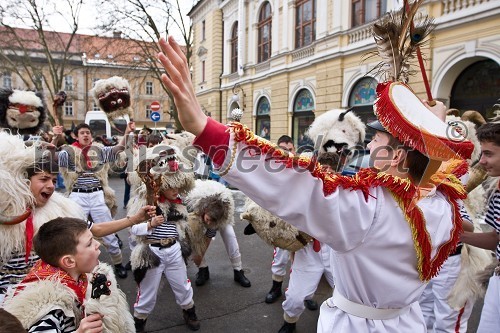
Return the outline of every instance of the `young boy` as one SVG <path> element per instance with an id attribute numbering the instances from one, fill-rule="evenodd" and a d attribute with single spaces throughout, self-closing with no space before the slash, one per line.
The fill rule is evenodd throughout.
<path id="1" fill-rule="evenodd" d="M 32 250 L 32 237 L 44 223 L 61 216 L 67 217 L 84 218 L 83 212 L 77 203 L 54 191 L 58 169 L 58 165 L 50 156 L 49 151 L 37 157 L 38 146 L 26 147 L 21 139 L 4 133 L 0 133 L 0 141 L 4 143 L 0 147 L 0 170 L 10 176 L 4 178 L 0 185 L 0 195 L 3 199 L 2 204 L 3 214 L 12 215 L 0 224 L 0 306 L 7 291 L 21 281 L 39 258 Z M 110 234 L 145 220 L 154 212 L 154 207 L 148 206 L 140 209 L 136 215 L 115 221 L 106 222 L 89 226 L 94 236 L 99 237 Z M 31 206 L 27 216 L 17 214 L 16 205 L 24 211 Z"/>
<path id="2" fill-rule="evenodd" d="M 5 299 L 5 309 L 16 316 L 28 332 L 50 331 L 65 332 L 85 332 L 89 330 L 99 331 L 102 326 L 102 316 L 97 313 L 86 316 L 83 307 L 86 293 L 89 283 L 86 273 L 90 273 L 99 263 L 98 258 L 100 253 L 99 244 L 93 237 L 85 221 L 74 218 L 57 218 L 42 225 L 33 240 L 34 249 L 41 258 L 18 287 L 13 297 Z"/>
<path id="3" fill-rule="evenodd" d="M 335 285 L 333 296 L 322 304 L 317 332 L 423 332 L 427 330 L 417 301 L 428 280 L 437 274 L 441 265 L 455 248 L 461 231 L 460 202 L 465 196 L 465 191 L 455 177 L 447 175 L 434 175 L 442 160 L 447 160 L 459 153 L 462 158 L 468 158 L 474 148 L 470 142 L 447 139 L 447 126 L 405 85 L 396 81 L 379 84 L 376 110 L 379 121 L 376 135 L 369 146 L 377 171 L 370 169 L 361 170 L 353 179 L 322 172 L 320 167 L 301 157 L 293 158 L 255 135 L 241 124 L 232 123 L 229 128 L 207 117 L 202 111 L 193 88 L 185 55 L 171 36 L 168 41 L 161 39 L 159 59 L 167 72 L 161 78 L 173 96 L 184 128 L 197 136 L 194 143 L 213 158 L 214 164 L 221 166 L 221 175 L 265 209 L 329 246 Z M 444 114 L 445 108 L 440 102 L 432 111 Z M 227 148 L 213 151 L 214 146 Z M 393 150 L 391 143 L 398 148 Z"/>
<path id="4" fill-rule="evenodd" d="M 495 190 L 489 199 L 487 212 L 485 218 L 486 223 L 493 227 L 494 231 L 483 233 L 464 232 L 462 236 L 462 241 L 471 245 L 490 250 L 495 251 L 497 260 L 500 260 L 500 182 L 497 181 L 497 185 Z M 492 177 L 496 177 L 500 176 L 500 122 L 499 120 L 482 125 L 477 132 L 477 136 L 480 142 L 482 154 L 479 162 L 485 169 L 488 175 Z M 480 333 L 495 332 L 500 326 L 500 263 L 489 280 L 488 288 L 485 297 L 479 326 L 477 332 Z"/>
<path id="5" fill-rule="evenodd" d="M 169 153 L 165 158 L 167 162 L 158 179 L 160 184 L 158 206 L 161 211 L 162 215 L 156 216 L 146 223 L 135 225 L 131 228 L 131 234 L 137 236 L 137 244 L 134 248 L 131 255 L 131 265 L 138 288 L 137 297 L 134 306 L 134 317 L 136 332 L 144 332 L 147 319 L 155 306 L 161 278 L 165 276 L 171 287 L 177 303 L 183 310 L 183 317 L 188 328 L 192 330 L 199 330 L 200 324 L 196 314 L 193 299 L 193 291 L 190 280 L 188 279 L 186 266 L 183 256 L 179 234 L 187 222 L 187 209 L 178 195 L 186 195 L 194 186 L 194 172 L 184 172 L 183 166 L 179 166 L 179 161 L 183 163 L 188 162 L 174 149 L 166 149 Z M 143 198 L 139 195 L 139 199 L 133 200 L 129 208 L 130 213 L 134 212 L 137 205 L 141 205 Z M 163 161 L 157 161 L 157 166 L 163 163 Z M 138 193 L 145 193 L 139 189 Z M 160 171 L 159 167 L 156 171 Z"/>

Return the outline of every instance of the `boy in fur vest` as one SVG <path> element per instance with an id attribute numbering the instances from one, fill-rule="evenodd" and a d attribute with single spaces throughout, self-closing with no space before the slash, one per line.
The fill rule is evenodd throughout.
<path id="1" fill-rule="evenodd" d="M 488 201 L 488 207 L 485 218 L 485 222 L 495 229 L 490 232 L 481 233 L 465 232 L 462 236 L 462 242 L 485 249 L 495 251 L 496 255 L 496 267 L 493 274 L 489 279 L 488 287 L 486 293 L 480 321 L 477 333 L 495 332 L 500 325 L 500 317 L 498 316 L 500 309 L 500 203 L 500 184 L 497 179 L 495 188 Z M 479 162 L 484 168 L 489 176 L 494 177 L 500 177 L 500 120 L 498 117 L 489 123 L 483 125 L 477 130 L 477 135 L 481 145 L 482 154 Z"/>
<path id="2" fill-rule="evenodd" d="M 35 250 L 41 258 L 17 288 L 14 294 L 7 297 L 5 301 L 5 309 L 17 317 L 25 329 L 31 332 L 45 331 L 49 330 L 60 332 L 101 332 L 104 320 L 115 321 L 114 325 L 108 326 L 111 332 L 133 332 L 132 318 L 128 311 L 125 296 L 116 289 L 116 282 L 106 285 L 113 289 L 108 295 L 115 297 L 112 304 L 106 304 L 100 311 L 106 311 L 106 318 L 95 310 L 100 308 L 91 302 L 90 296 L 103 299 L 111 296 L 101 296 L 95 297 L 95 291 L 87 273 L 91 273 L 99 264 L 98 258 L 100 253 L 99 244 L 93 237 L 85 221 L 74 218 L 58 218 L 48 222 L 41 227 L 33 240 Z M 106 278 L 112 278 L 112 271 L 108 268 Z M 108 312 L 113 307 L 114 311 Z"/>
<path id="3" fill-rule="evenodd" d="M 177 303 L 183 310 L 183 317 L 189 329 L 194 330 L 199 330 L 200 324 L 196 314 L 193 299 L 193 291 L 190 280 L 188 279 L 186 265 L 184 260 L 182 243 L 188 214 L 186 207 L 178 195 L 186 195 L 194 186 L 194 173 L 184 171 L 186 161 L 176 148 L 170 146 L 155 159 L 156 166 L 147 171 L 156 174 L 159 187 L 157 197 L 158 215 L 146 223 L 135 225 L 131 228 L 131 234 L 137 236 L 137 244 L 134 248 L 131 255 L 131 265 L 138 288 L 136 303 L 134 305 L 134 317 L 136 332 L 144 332 L 147 318 L 154 309 L 162 275 L 166 277 L 172 289 Z M 141 194 L 129 206 L 129 213 L 135 212 L 145 199 Z M 144 194 L 145 190 L 143 184 L 138 192 Z"/>

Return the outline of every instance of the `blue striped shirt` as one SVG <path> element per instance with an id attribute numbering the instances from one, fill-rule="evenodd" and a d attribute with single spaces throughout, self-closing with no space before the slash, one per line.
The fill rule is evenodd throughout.
<path id="1" fill-rule="evenodd" d="M 488 209 L 485 218 L 485 222 L 491 226 L 496 230 L 497 235 L 500 234 L 500 182 L 495 191 L 490 198 L 488 204 Z M 498 242 L 496 249 L 496 256 L 500 261 L 500 242 Z"/>

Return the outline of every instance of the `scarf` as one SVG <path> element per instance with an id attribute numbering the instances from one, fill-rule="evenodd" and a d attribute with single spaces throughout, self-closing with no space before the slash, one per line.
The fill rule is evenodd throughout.
<path id="1" fill-rule="evenodd" d="M 41 260 L 38 260 L 30 271 L 17 288 L 15 293 L 17 293 L 23 289 L 23 285 L 41 280 L 56 279 L 69 288 L 74 291 L 77 297 L 78 302 L 82 305 L 85 298 L 88 283 L 86 274 L 81 274 L 78 279 L 78 281 L 76 281 L 65 271 L 60 268 L 51 265 L 46 263 Z"/>
<path id="2" fill-rule="evenodd" d="M 83 147 L 78 141 L 76 141 L 71 145 L 80 149 L 81 149 L 83 155 L 85 159 L 87 167 L 90 169 L 92 168 L 92 163 L 88 156 L 88 153 L 92 145 L 91 144 L 87 146 Z"/>

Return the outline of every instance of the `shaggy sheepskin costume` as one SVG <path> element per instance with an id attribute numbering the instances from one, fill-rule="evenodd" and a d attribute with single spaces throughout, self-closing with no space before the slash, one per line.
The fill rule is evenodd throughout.
<path id="1" fill-rule="evenodd" d="M 184 258 L 188 257 L 191 251 L 189 246 L 185 239 L 185 230 L 187 225 L 188 213 L 185 205 L 180 202 L 170 202 L 162 197 L 162 191 L 171 188 L 175 188 L 179 189 L 179 196 L 186 196 L 194 186 L 194 173 L 189 171 L 192 166 L 190 162 L 180 152 L 178 148 L 174 146 L 159 145 L 146 150 L 146 160 L 152 161 L 150 170 L 139 170 L 145 165 L 140 160 L 142 156 L 136 156 L 136 161 L 138 166 L 135 172 L 130 174 L 132 179 L 141 179 L 140 173 L 146 173 L 159 184 L 158 193 L 153 194 L 159 196 L 158 201 L 154 204 L 158 206 L 168 221 L 175 222 L 177 231 L 179 235 L 179 240 Z M 146 241 L 146 236 L 140 237 L 136 237 L 137 243 L 131 254 L 131 264 L 136 282 L 140 284 L 146 273 L 147 269 L 159 266 L 160 260 L 150 248 Z M 147 197 L 153 197 L 148 191 L 149 184 L 142 183 L 133 194 L 135 194 L 128 206 L 128 214 L 135 214 L 142 207 L 148 203 Z"/>
<path id="2" fill-rule="evenodd" d="M 5 132 L 0 132 L 0 179 L 0 226 L 0 273 L 6 273 L 10 268 L 3 267 L 13 258 L 26 255 L 26 241 L 29 234 L 34 235 L 43 224 L 60 216 L 83 218 L 83 212 L 79 206 L 71 200 L 58 193 L 54 192 L 46 204 L 42 207 L 35 207 L 35 200 L 30 188 L 29 180 L 27 178 L 26 170 L 34 166 L 35 162 L 47 157 L 37 144 L 27 147 L 19 137 L 11 135 Z M 19 276 L 15 281 L 11 281 L 10 285 L 14 285 L 20 282 L 25 274 L 29 271 L 31 265 L 27 265 L 25 272 L 15 271 Z M 27 219 L 31 219 L 33 231 L 27 230 Z"/>
<path id="3" fill-rule="evenodd" d="M 29 329 L 33 325 L 45 315 L 51 311 L 57 309 L 63 310 L 66 316 L 75 318 L 76 325 L 78 326 L 82 318 L 82 311 L 76 305 L 76 295 L 74 291 L 57 279 L 51 278 L 23 284 L 23 288 L 12 298 L 13 294 L 9 295 L 5 302 L 5 309 L 17 317 L 20 321 L 25 329 Z M 87 315 L 97 313 L 104 315 L 102 320 L 103 324 L 103 332 L 114 333 L 131 333 L 135 332 L 134 322 L 129 310 L 125 294 L 117 287 L 117 283 L 112 268 L 108 264 L 100 263 L 92 272 L 97 273 L 104 274 L 109 282 L 108 287 L 110 291 L 109 295 L 102 295 L 98 298 L 91 298 L 92 288 L 91 282 L 93 274 L 88 274 L 88 285 L 83 306 Z"/>
<path id="4" fill-rule="evenodd" d="M 250 199 L 246 199 L 244 211 L 240 216 L 240 218 L 249 221 L 255 232 L 268 244 L 272 246 L 277 247 L 293 252 L 298 251 L 314 239 L 307 234 L 301 231 L 277 217 L 258 205 Z"/>
<path id="5" fill-rule="evenodd" d="M 125 115 L 130 115 L 130 107 L 131 103 L 130 90 L 130 86 L 127 80 L 121 77 L 116 76 L 109 78 L 96 81 L 94 87 L 90 92 L 93 97 L 95 102 L 106 114 L 108 118 L 111 121 L 116 118 Z"/>
<path id="6" fill-rule="evenodd" d="M 362 144 L 365 138 L 365 124 L 352 112 L 352 109 L 345 110 L 337 109 L 333 109 L 318 116 L 313 122 L 308 130 L 307 135 L 315 144 L 315 149 L 318 153 L 329 152 L 335 152 L 340 155 L 344 149 L 354 149 L 358 144 Z"/>
<path id="7" fill-rule="evenodd" d="M 110 210 L 112 216 L 116 215 L 117 208 L 115 192 L 109 185 L 108 178 L 108 174 L 110 167 L 109 163 L 102 164 L 98 162 L 97 154 L 100 148 L 105 147 L 99 143 L 93 142 L 88 154 L 90 163 L 92 164 L 90 169 L 88 168 L 87 163 L 81 149 L 73 145 L 66 145 L 62 148 L 68 152 L 68 159 L 75 162 L 75 171 L 70 170 L 67 168 L 61 168 L 60 171 L 63 177 L 66 188 L 66 195 L 69 196 L 79 176 L 83 172 L 93 172 L 96 177 L 100 180 L 103 189 L 105 201 L 107 206 Z"/>
<path id="8" fill-rule="evenodd" d="M 8 129 L 15 134 L 34 134 L 38 133 L 47 117 L 46 111 L 46 107 L 42 93 L 40 92 L 22 90 L 0 89 L 0 128 L 4 128 Z"/>
<path id="9" fill-rule="evenodd" d="M 478 278 L 478 274 L 484 270 L 491 262 L 491 258 L 489 251 L 473 246 L 467 244 L 463 244 L 461 254 L 461 269 L 459 275 L 448 296 L 448 304 L 458 312 L 466 303 L 484 296 L 485 290 Z M 463 200 L 466 209 L 474 224 L 475 232 L 482 232 L 479 223 L 486 207 L 486 194 L 483 186 L 478 186 L 468 193 L 467 198 Z M 474 144 L 474 150 L 467 162 L 469 166 L 476 162 L 480 156 L 480 144 L 476 134 L 475 123 L 453 115 L 447 115 L 446 122 L 451 126 L 457 126 L 461 127 L 460 132 L 466 134 L 466 138 Z M 456 168 L 459 178 L 465 171 L 460 171 L 461 166 L 459 164 Z M 445 162 L 441 168 L 445 168 L 447 164 Z M 450 161 L 448 164 L 454 163 Z M 448 170 L 452 172 L 455 170 Z"/>
<path id="10" fill-rule="evenodd" d="M 210 226 L 210 229 L 217 230 L 227 225 L 234 225 L 234 200 L 230 190 L 220 183 L 210 180 L 196 180 L 194 189 L 190 192 L 186 198 L 187 207 L 190 212 L 189 219 L 189 227 L 186 231 L 194 255 L 203 256 L 207 249 L 206 238 L 205 234 L 207 230 L 206 224 L 202 220 L 202 214 L 206 213 L 212 218 L 213 222 Z"/>

